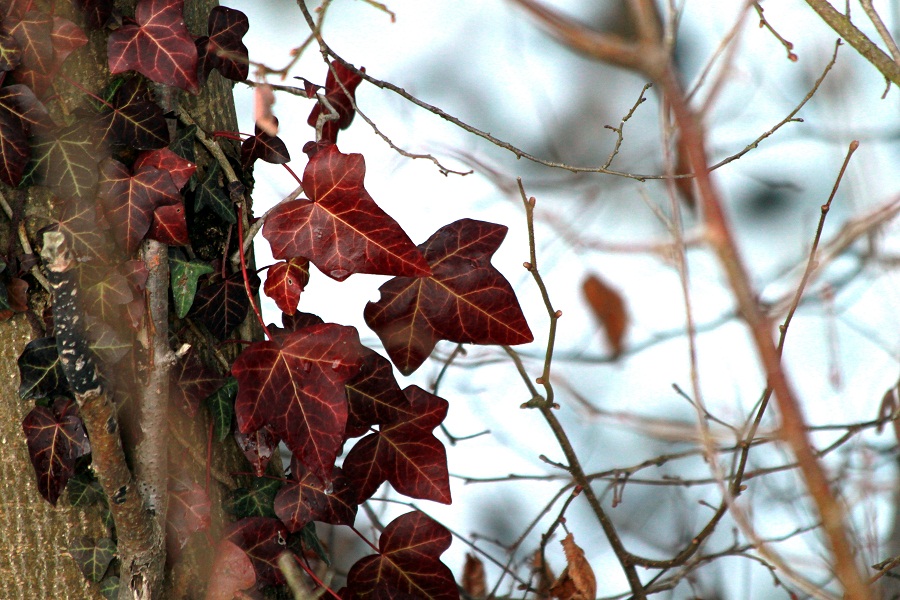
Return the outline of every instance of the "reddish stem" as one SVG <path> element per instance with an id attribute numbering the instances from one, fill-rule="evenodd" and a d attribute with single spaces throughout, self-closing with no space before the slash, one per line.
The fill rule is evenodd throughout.
<path id="1" fill-rule="evenodd" d="M 295 554 L 294 557 L 295 561 L 319 587 L 324 589 L 332 596 L 338 600 L 342 600 L 329 586 L 325 585 L 305 563 L 304 561 L 300 561 L 298 557 Z"/>
<path id="2" fill-rule="evenodd" d="M 245 256 L 243 250 L 243 222 L 240 207 L 238 204 L 237 216 L 238 230 L 238 238 L 240 261 L 244 284 L 250 304 L 267 338 L 271 341 L 272 337 L 263 319 L 260 311 L 255 301 L 254 294 L 252 293 L 247 272 Z"/>
<path id="3" fill-rule="evenodd" d="M 351 526 L 350 525 L 350 529 L 376 552 L 380 554 L 380 550 L 366 537 L 359 532 L 355 527 Z"/>
<path id="4" fill-rule="evenodd" d="M 107 101 L 100 97 L 83 86 L 79 83 L 66 76 L 64 73 L 60 73 L 58 76 L 71 85 L 84 93 L 93 99 L 111 109 L 115 111 L 115 107 Z"/>
<path id="5" fill-rule="evenodd" d="M 241 132 L 221 131 L 215 131 L 210 134 L 214 137 L 220 137 L 237 141 L 243 141 L 241 136 L 254 137 L 249 134 L 246 134 Z"/>
<path id="6" fill-rule="evenodd" d="M 298 185 L 302 185 L 302 181 L 289 166 L 285 163 L 286 164 L 282 164 L 282 165 L 291 175 L 296 181 Z"/>

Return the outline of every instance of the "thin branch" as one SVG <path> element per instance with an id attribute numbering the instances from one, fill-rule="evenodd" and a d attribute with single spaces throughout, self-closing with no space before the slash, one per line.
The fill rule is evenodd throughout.
<path id="1" fill-rule="evenodd" d="M 864 11 L 872 22 L 882 39 L 885 43 L 894 61 L 900 64 L 900 49 L 887 27 L 875 9 L 871 0 L 859 0 Z"/>

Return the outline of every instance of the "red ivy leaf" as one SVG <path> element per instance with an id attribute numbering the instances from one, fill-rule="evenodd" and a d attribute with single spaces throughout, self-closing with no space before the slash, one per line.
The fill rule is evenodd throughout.
<path id="1" fill-rule="evenodd" d="M 404 394 L 394 378 L 393 369 L 389 361 L 374 351 L 370 351 L 364 358 L 358 375 L 346 384 L 346 388 L 349 407 L 349 413 L 345 437 L 350 438 L 359 437 L 370 432 L 372 426 L 385 424 L 396 420 L 409 410 L 410 402 Z"/>
<path id="2" fill-rule="evenodd" d="M 397 277 L 380 286 L 381 297 L 378 302 L 369 302 L 364 312 L 366 322 L 379 336 L 393 362 L 403 374 L 409 375 L 425 362 L 439 339 L 462 343 L 514 345 L 533 341 L 533 337 L 510 284 L 489 261 L 507 233 L 506 226 L 467 219 L 463 219 L 441 228 L 419 247 L 432 269 L 432 276 L 419 278 Z"/>
<path id="3" fill-rule="evenodd" d="M 235 81 L 245 81 L 249 74 L 249 65 L 248 50 L 241 40 L 249 29 L 249 21 L 242 11 L 220 6 L 211 9 L 208 21 L 208 35 L 196 40 L 202 77 L 206 78 L 213 68 L 218 69 L 222 76 Z"/>
<path id="4" fill-rule="evenodd" d="M 266 424 L 313 473 L 326 480 L 331 476 L 332 467 L 342 442 L 347 418 L 347 402 L 344 389 L 345 382 L 357 373 L 363 352 L 355 328 L 326 323 L 286 334 L 275 341 L 258 342 L 247 347 L 233 364 L 232 373 L 240 386 L 234 407 L 240 432 L 251 432 Z"/>
<path id="5" fill-rule="evenodd" d="M 211 369 L 205 366 L 194 352 L 189 352 L 171 371 L 171 380 L 172 400 L 191 417 L 195 416 L 201 402 L 223 385 L 224 379 Z"/>
<path id="6" fill-rule="evenodd" d="M 272 431 L 269 427 L 264 426 L 254 431 L 247 434 L 242 433 L 238 430 L 235 431 L 235 439 L 245 456 L 254 468 L 257 477 L 262 477 L 268 464 L 274 454 L 280 440 Z"/>
<path id="7" fill-rule="evenodd" d="M 221 279 L 199 289 L 196 295 L 189 314 L 205 325 L 212 335 L 221 340 L 227 338 L 235 328 L 243 322 L 247 315 L 249 308 L 249 302 L 244 285 L 242 273 L 238 272 L 223 280 Z M 253 290 L 258 289 L 259 280 L 255 275 L 251 275 L 250 283 Z"/>
<path id="8" fill-rule="evenodd" d="M 211 501 L 204 488 L 197 483 L 193 483 L 190 488 L 182 490 L 171 492 L 169 496 L 168 510 L 166 515 L 167 525 L 171 538 L 177 541 L 178 549 L 183 548 L 190 536 L 194 533 L 209 529 L 211 522 Z"/>
<path id="9" fill-rule="evenodd" d="M 197 169 L 197 165 L 190 161 L 178 155 L 168 148 L 163 148 L 141 153 L 137 158 L 132 169 L 136 171 L 145 166 L 150 166 L 168 172 L 176 188 L 180 190 L 186 185 Z"/>
<path id="10" fill-rule="evenodd" d="M 409 386 L 404 392 L 411 404 L 404 409 L 394 408 L 396 420 L 380 427 L 380 431 L 366 436 L 355 445 L 343 462 L 343 469 L 357 490 L 357 502 L 361 503 L 372 496 L 384 481 L 388 481 L 400 493 L 413 498 L 426 499 L 447 504 L 451 503 L 446 451 L 442 443 L 431 433 L 446 417 L 448 406 L 447 401 L 416 386 Z"/>
<path id="11" fill-rule="evenodd" d="M 198 61 L 197 48 L 184 23 L 183 12 L 184 0 L 139 0 L 135 14 L 135 23 L 128 23 L 110 34 L 108 42 L 108 60 L 111 73 L 115 74 L 131 70 L 135 70 L 155 82 L 178 87 L 194 93 L 198 92 L 197 65 Z"/>
<path id="12" fill-rule="evenodd" d="M 285 582 L 284 577 L 277 565 L 278 557 L 286 550 L 288 533 L 283 523 L 278 519 L 267 517 L 250 517 L 239 520 L 230 527 L 225 538 L 243 550 L 251 560 L 259 582 L 278 585 Z"/>
<path id="13" fill-rule="evenodd" d="M 151 226 L 148 234 L 149 238 L 169 245 L 180 246 L 189 244 L 190 242 L 184 207 L 182 203 L 162 206 L 155 209 Z"/>
<path id="14" fill-rule="evenodd" d="M 118 242 L 129 254 L 133 254 L 149 230 L 153 213 L 157 207 L 170 204 L 178 204 L 181 200 L 181 196 L 168 173 L 150 166 L 140 167 L 132 177 L 125 165 L 113 159 L 106 159 L 101 165 L 101 180 L 98 193 Z"/>
<path id="15" fill-rule="evenodd" d="M 49 74 L 53 68 L 54 54 L 53 42 L 51 36 L 53 29 L 53 20 L 49 15 L 35 11 L 28 11 L 8 30 L 22 51 L 21 65 L 13 71 L 13 76 L 18 82 L 25 83 L 34 90 L 36 94 L 40 95 L 42 91 L 34 89 L 34 85 L 40 77 Z"/>
<path id="16" fill-rule="evenodd" d="M 73 51 L 87 44 L 88 40 L 83 30 L 69 20 L 54 15 L 53 20 L 53 29 L 51 35 L 51 39 L 55 54 L 55 72 L 59 67 Z"/>
<path id="17" fill-rule="evenodd" d="M 459 600 L 459 593 L 451 571 L 438 558 L 452 543 L 451 532 L 422 512 L 411 512 L 400 516 L 389 524 L 382 533 L 379 542 L 379 554 L 366 557 L 360 560 L 351 568 L 347 579 L 349 600 L 360 600 L 368 598 L 387 599 L 402 599 Z"/>
<path id="18" fill-rule="evenodd" d="M 420 253 L 397 223 L 377 206 L 364 187 L 365 161 L 361 154 L 342 154 L 334 144 L 326 144 L 310 158 L 304 173 L 303 188 L 310 200 L 295 200 L 281 204 L 266 220 L 262 234 L 270 242 L 275 258 L 305 257 L 331 278 L 342 281 L 354 273 L 384 274 L 419 277 L 430 274 L 430 269 Z"/>
<path id="19" fill-rule="evenodd" d="M 22 53 L 21 49 L 13 36 L 4 30 L 0 29 L 0 71 L 5 72 L 12 71 L 18 67 L 22 59 Z"/>
<path id="20" fill-rule="evenodd" d="M 120 84 L 109 103 L 110 109 L 99 117 L 97 122 L 103 141 L 122 146 L 128 146 L 137 150 L 157 149 L 167 146 L 169 142 L 169 132 L 162 108 L 153 101 L 149 88 L 137 77 L 133 77 Z M 138 169 L 137 163 L 133 169 Z"/>
<path id="21" fill-rule="evenodd" d="M 113 13 L 114 8 L 113 4 L 113 0 L 74 0 L 76 7 L 81 10 L 89 27 L 96 29 L 101 29 L 106 25 Z"/>
<path id="22" fill-rule="evenodd" d="M 57 229 L 65 235 L 75 256 L 79 262 L 94 261 L 98 263 L 105 263 L 113 257 L 114 244 L 107 230 L 100 225 L 100 220 L 94 201 L 72 199 L 64 203 L 58 223 Z"/>
<path id="23" fill-rule="evenodd" d="M 256 125 L 255 130 L 255 135 L 245 139 L 241 144 L 241 163 L 244 170 L 248 170 L 257 159 L 273 164 L 283 164 L 290 161 L 290 155 L 286 146 L 282 140 L 273 134 L 269 134 Z M 276 125 L 278 120 L 273 118 Z"/>
<path id="24" fill-rule="evenodd" d="M 287 261 L 279 262 L 269 268 L 264 286 L 264 293 L 274 300 L 279 309 L 287 315 L 292 315 L 296 312 L 301 293 L 309 281 L 309 261 L 301 258 L 293 258 Z"/>
<path id="25" fill-rule="evenodd" d="M 223 540 L 217 545 L 214 563 L 210 572 L 216 575 L 210 579 L 206 593 L 205 600 L 232 600 L 241 591 L 256 585 L 256 575 L 251 560 L 245 551 L 235 544 L 227 540 Z"/>
<path id="26" fill-rule="evenodd" d="M 317 521 L 338 525 L 353 525 L 357 511 L 354 492 L 350 486 L 350 482 L 343 474 L 339 468 L 335 467 L 329 488 L 323 480 L 304 468 L 295 459 L 294 464 L 300 472 L 293 474 L 294 480 L 281 487 L 275 497 L 274 505 L 275 513 L 287 526 L 290 532 L 298 532 L 310 522 Z"/>
<path id="27" fill-rule="evenodd" d="M 22 422 L 31 461 L 37 475 L 38 488 L 43 497 L 55 506 L 60 494 L 66 483 L 73 474 L 75 460 L 90 453 L 90 445 L 81 419 L 78 415 L 75 403 L 69 399 L 61 398 L 55 401 L 51 407 L 35 406 Z"/>
<path id="28" fill-rule="evenodd" d="M 54 128 L 54 123 L 46 108 L 37 98 L 30 88 L 21 84 L 5 86 L 0 91 L 0 112 L 13 116 L 20 121 L 26 134 L 31 135 L 48 132 Z"/>
<path id="29" fill-rule="evenodd" d="M 12 187 L 18 186 L 22 179 L 30 154 L 27 136 L 21 121 L 6 111 L 0 111 L 0 181 Z"/>
<path id="30" fill-rule="evenodd" d="M 353 106 L 355 99 L 355 91 L 362 80 L 362 76 L 351 70 L 343 64 L 335 60 L 332 63 L 327 75 L 325 87 L 325 97 L 337 114 L 337 119 L 326 121 L 323 128 L 322 140 L 336 142 L 338 130 L 346 129 L 351 123 L 355 113 Z M 308 125 L 316 127 L 319 116 L 323 111 L 329 113 L 328 109 L 322 106 L 322 102 L 317 102 L 308 118 Z M 349 92 L 350 96 L 342 89 L 341 84 Z M 365 68 L 360 68 L 361 73 L 365 73 Z"/>

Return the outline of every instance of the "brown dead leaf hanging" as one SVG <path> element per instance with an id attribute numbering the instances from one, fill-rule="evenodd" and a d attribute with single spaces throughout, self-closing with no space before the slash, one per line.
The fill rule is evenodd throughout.
<path id="1" fill-rule="evenodd" d="M 596 596 L 596 579 L 593 571 L 586 559 L 583 550 L 575 544 L 573 534 L 569 533 L 561 542 L 567 561 L 567 565 L 553 586 L 550 591 L 554 598 L 561 600 L 593 600 Z"/>
<path id="2" fill-rule="evenodd" d="M 629 317 L 624 300 L 618 291 L 610 286 L 594 274 L 589 274 L 583 283 L 582 288 L 583 294 L 594 315 L 604 330 L 607 341 L 615 356 L 619 356 L 623 350 L 623 340 L 629 324 Z"/>
<path id="3" fill-rule="evenodd" d="M 484 566 L 482 561 L 476 556 L 471 554 L 467 554 L 463 570 L 462 583 L 462 587 L 468 596 L 474 599 L 483 598 L 487 597 L 487 586 Z"/>

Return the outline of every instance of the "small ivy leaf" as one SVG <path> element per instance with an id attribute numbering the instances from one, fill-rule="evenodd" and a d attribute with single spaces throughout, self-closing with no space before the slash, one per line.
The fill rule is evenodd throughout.
<path id="1" fill-rule="evenodd" d="M 26 416 L 22 424 L 26 439 L 30 458 L 37 476 L 38 488 L 43 497 L 55 506 L 62 490 L 73 473 L 75 461 L 90 452 L 90 445 L 81 419 L 77 413 L 77 407 L 74 402 L 66 398 L 58 398 L 51 407 L 36 406 Z"/>
<path id="2" fill-rule="evenodd" d="M 231 431 L 231 427 L 234 413 L 234 402 L 237 394 L 238 388 L 237 380 L 230 376 L 221 387 L 206 398 L 206 403 L 212 416 L 216 438 L 220 442 L 224 441 L 228 436 Z"/>
<path id="3" fill-rule="evenodd" d="M 197 48 L 185 25 L 183 14 L 184 0 L 140 0 L 136 6 L 134 23 L 128 23 L 110 34 L 107 51 L 110 73 L 116 74 L 131 70 L 135 70 L 154 82 L 174 86 L 196 94 L 199 90 L 197 75 Z"/>
<path id="4" fill-rule="evenodd" d="M 252 482 L 250 488 L 239 488 L 230 495 L 227 505 L 228 512 L 239 518 L 250 517 L 277 517 L 274 505 L 277 494 L 283 484 L 281 480 L 263 477 L 257 477 Z"/>
<path id="5" fill-rule="evenodd" d="M 0 30 L 0 71 L 4 72 L 13 71 L 19 66 L 22 60 L 22 51 L 20 47 L 13 36 L 4 30 Z"/>
<path id="6" fill-rule="evenodd" d="M 92 135 L 89 127 L 76 123 L 48 136 L 38 135 L 32 146 L 32 163 L 30 170 L 35 183 L 50 187 L 58 197 L 69 199 L 75 198 L 82 199 L 93 198 L 98 179 L 98 156 L 96 140 Z"/>
<path id="7" fill-rule="evenodd" d="M 169 252 L 171 279 L 171 285 L 177 318 L 184 318 L 188 313 L 193 303 L 197 288 L 199 279 L 202 275 L 213 273 L 213 268 L 205 263 L 186 260 L 180 253 Z"/>
<path id="8" fill-rule="evenodd" d="M 179 190 L 183 189 L 197 169 L 197 165 L 191 161 L 184 158 L 169 148 L 162 148 L 146 152 L 142 152 L 137 158 L 133 168 L 136 171 L 145 166 L 153 167 L 166 172 L 170 175 L 175 186 Z"/>
<path id="9" fill-rule="evenodd" d="M 198 128 L 195 124 L 185 127 L 179 127 L 176 131 L 174 138 L 168 148 L 173 151 L 176 155 L 192 163 L 196 162 L 194 149 L 194 145 Z"/>
<path id="10" fill-rule="evenodd" d="M 264 293 L 273 300 L 281 311 L 288 315 L 292 315 L 296 312 L 301 293 L 309 281 L 309 261 L 301 258 L 292 258 L 287 261 L 278 262 L 269 268 L 264 286 Z"/>
<path id="11" fill-rule="evenodd" d="M 255 135 L 247 138 L 241 143 L 241 163 L 244 170 L 248 171 L 257 159 L 273 164 L 284 164 L 291 160 L 287 147 L 281 139 L 262 130 L 256 125 Z"/>
<path id="12" fill-rule="evenodd" d="M 211 9 L 208 21 L 208 35 L 196 40 L 199 58 L 199 71 L 204 81 L 214 67 L 223 77 L 236 81 L 245 81 L 249 74 L 249 61 L 248 50 L 241 40 L 249 29 L 249 21 L 242 11 L 220 6 Z"/>
<path id="13" fill-rule="evenodd" d="M 78 263 L 87 263 L 94 262 L 99 264 L 106 263 L 114 254 L 114 244 L 105 222 L 98 214 L 95 202 L 85 199 L 73 199 L 64 203 L 56 229 L 65 235 L 68 243 Z"/>
<path id="14" fill-rule="evenodd" d="M 304 550 L 312 551 L 316 557 L 328 566 L 333 565 L 317 534 L 315 522 L 309 523 L 299 531 L 299 535 L 292 538 L 292 544 L 301 546 L 297 550 L 297 554 L 305 553 Z"/>
<path id="15" fill-rule="evenodd" d="M 300 312 L 296 312 L 292 315 L 282 314 L 282 324 L 285 330 L 292 332 L 316 325 L 324 323 L 323 319 L 317 315 L 309 313 Z"/>
<path id="16" fill-rule="evenodd" d="M 361 503 L 372 496 L 384 481 L 388 481 L 399 493 L 413 498 L 426 499 L 447 504 L 451 503 L 446 451 L 443 445 L 431 432 L 444 421 L 449 406 L 447 401 L 414 385 L 407 387 L 404 393 L 411 403 L 405 410 L 395 408 L 397 416 L 395 421 L 381 426 L 380 431 L 362 438 L 349 452 L 343 463 L 344 470 L 357 492 L 356 503 Z"/>
<path id="17" fill-rule="evenodd" d="M 85 577 L 90 581 L 97 582 L 101 581 L 116 554 L 116 544 L 110 539 L 105 537 L 95 542 L 92 538 L 82 537 L 72 541 L 68 549 L 70 554 Z"/>
<path id="18" fill-rule="evenodd" d="M 208 207 L 223 220 L 229 223 L 236 223 L 233 204 L 224 191 L 221 170 L 217 162 L 213 162 L 209 168 L 196 193 L 194 209 L 198 211 Z"/>
<path id="19" fill-rule="evenodd" d="M 177 545 L 178 550 L 183 549 L 191 535 L 197 532 L 208 530 L 211 524 L 211 501 L 204 488 L 197 483 L 193 483 L 188 489 L 174 491 L 169 494 L 168 510 L 166 516 L 166 523 L 169 536 Z"/>
<path id="20" fill-rule="evenodd" d="M 170 387 L 172 400 L 191 417 L 195 416 L 201 402 L 220 387 L 224 379 L 203 363 L 195 352 L 191 351 L 172 368 Z"/>
<path id="21" fill-rule="evenodd" d="M 116 90 L 109 102 L 108 107 L 96 120 L 102 141 L 117 146 L 125 146 L 138 150 L 147 150 L 165 148 L 169 143 L 168 127 L 161 107 L 153 101 L 149 88 L 137 77 L 131 77 L 123 82 Z"/>
<path id="22" fill-rule="evenodd" d="M 99 584 L 99 589 L 101 594 L 105 600 L 117 600 L 120 582 L 119 577 L 114 575 L 104 578 Z"/>
<path id="23" fill-rule="evenodd" d="M 206 593 L 205 600 L 233 600 L 241 591 L 246 590 L 256 585 L 257 579 L 253 564 L 247 553 L 239 546 L 229 540 L 221 540 L 216 548 L 215 558 L 210 572 L 216 575 L 210 579 Z"/>
<path id="24" fill-rule="evenodd" d="M 86 320 L 87 325 L 85 332 L 90 342 L 90 348 L 105 365 L 113 366 L 120 362 L 132 348 L 132 341 L 117 328 L 103 320 L 88 316 Z M 125 306 L 126 314 L 136 301 L 143 307 L 143 296 Z M 131 327 L 136 328 L 132 320 Z M 140 320 L 138 317 L 138 325 Z"/>
<path id="25" fill-rule="evenodd" d="M 178 204 L 181 200 L 181 196 L 168 173 L 148 165 L 140 167 L 132 176 L 123 164 L 113 159 L 105 159 L 101 165 L 102 176 L 98 192 L 107 217 L 116 236 L 117 241 L 129 255 L 133 254 L 149 231 L 154 210 L 159 206 Z"/>
<path id="26" fill-rule="evenodd" d="M 393 362 L 404 375 L 409 375 L 426 360 L 440 339 L 461 343 L 516 345 L 533 341 L 533 337 L 510 284 L 489 261 L 507 233 L 506 226 L 468 219 L 463 219 L 441 228 L 419 247 L 431 267 L 432 276 L 419 278 L 397 277 L 380 286 L 381 297 L 378 302 L 368 302 L 364 312 L 365 321 L 378 335 Z"/>
<path id="27" fill-rule="evenodd" d="M 298 257 L 307 258 L 329 277 L 341 282 L 354 273 L 398 275 L 417 277 L 430 275 L 431 271 L 421 254 L 398 224 L 378 207 L 364 187 L 365 161 L 361 154 L 342 154 L 334 144 L 321 145 L 306 165 L 302 186 L 310 200 L 294 200 L 281 204 L 267 217 L 262 234 L 271 243 L 273 255 L 279 259 Z"/>
<path id="28" fill-rule="evenodd" d="M 74 51 L 88 43 L 88 39 L 82 29 L 72 22 L 67 19 L 56 16 L 53 16 L 53 29 L 51 35 L 51 39 L 55 54 L 55 60 L 53 69 L 49 75 L 55 75 L 61 65 L 68 57 Z"/>
<path id="29" fill-rule="evenodd" d="M 273 585 L 282 585 L 285 581 L 284 576 L 277 565 L 278 557 L 287 550 L 288 533 L 283 523 L 278 519 L 263 517 L 252 517 L 242 519 L 231 525 L 227 531 L 225 539 L 231 542 L 244 551 L 250 559 L 256 574 L 257 582 Z"/>
<path id="30" fill-rule="evenodd" d="M 87 470 L 72 477 L 68 482 L 66 488 L 69 501 L 72 506 L 79 507 L 86 507 L 105 500 L 105 494 L 98 480 L 93 476 L 91 472 Z"/>
<path id="31" fill-rule="evenodd" d="M 624 300 L 619 292 L 595 275 L 588 275 L 582 285 L 583 295 L 598 322 L 603 329 L 608 343 L 615 357 L 619 356 L 624 348 L 623 340 L 629 326 L 629 316 Z"/>
<path id="32" fill-rule="evenodd" d="M 346 384 L 346 389 L 349 406 L 349 413 L 345 437 L 350 438 L 358 437 L 369 433 L 373 425 L 382 425 L 398 420 L 410 410 L 410 400 L 404 395 L 393 374 L 393 369 L 389 361 L 374 351 L 369 351 L 364 358 L 358 375 Z"/>
<path id="33" fill-rule="evenodd" d="M 106 26 L 113 14 L 114 8 L 114 4 L 113 0 L 74 0 L 75 6 L 82 12 L 89 27 L 93 29 L 101 29 Z"/>
<path id="34" fill-rule="evenodd" d="M 27 344 L 17 361 L 20 375 L 19 397 L 24 400 L 31 399 L 37 399 L 68 394 L 68 385 L 59 358 L 55 337 L 46 337 L 33 340 Z"/>
<path id="35" fill-rule="evenodd" d="M 234 436 L 237 443 L 247 459 L 251 464 L 257 477 L 262 477 L 270 460 L 274 454 L 280 440 L 272 431 L 270 427 L 264 426 L 252 432 L 245 434 L 239 430 L 235 430 Z"/>
<path id="36" fill-rule="evenodd" d="M 21 181 L 30 156 L 30 151 L 26 134 L 21 121 L 6 111 L 0 111 L 0 181 L 12 187 L 17 187 Z"/>
<path id="37" fill-rule="evenodd" d="M 43 92 L 39 89 L 35 89 L 34 85 L 41 76 L 45 76 L 52 71 L 54 59 L 54 49 L 51 35 L 53 30 L 53 20 L 49 15 L 36 11 L 30 10 L 10 27 L 9 32 L 13 37 L 22 52 L 21 65 L 12 73 L 17 82 L 26 84 L 39 95 Z M 45 84 L 39 84 L 39 88 L 43 88 Z"/>
<path id="38" fill-rule="evenodd" d="M 190 243 L 189 235 L 184 206 L 180 201 L 178 204 L 166 205 L 158 207 L 154 210 L 151 224 L 147 237 L 165 244 L 173 246 L 183 246 Z"/>
<path id="39" fill-rule="evenodd" d="M 0 110 L 18 119 L 21 123 L 26 135 L 46 134 L 56 127 L 47 109 L 37 98 L 30 88 L 20 83 L 0 88 Z"/>
<path id="40" fill-rule="evenodd" d="M 339 449 L 342 443 L 348 410 L 344 384 L 358 372 L 364 351 L 355 328 L 327 323 L 287 334 L 277 341 L 256 342 L 247 347 L 233 364 L 232 373 L 238 380 L 239 388 L 235 409 L 239 430 L 243 432 L 254 431 L 267 424 L 301 462 L 322 479 L 329 479 Z"/>
<path id="41" fill-rule="evenodd" d="M 225 279 L 220 279 L 200 288 L 196 295 L 189 314 L 205 325 L 212 335 L 218 339 L 223 340 L 227 338 L 236 327 L 242 323 L 248 314 L 249 304 L 247 293 L 244 286 L 242 274 L 238 272 Z M 258 287 L 259 281 L 255 274 L 251 274 L 250 286 L 254 292 Z"/>
<path id="42" fill-rule="evenodd" d="M 352 121 L 355 113 L 353 106 L 356 88 L 362 82 L 363 77 L 336 60 L 332 62 L 326 78 L 325 91 L 325 97 L 337 114 L 337 119 L 325 121 L 322 133 L 322 140 L 336 142 L 338 130 L 342 130 L 348 128 Z M 318 101 L 313 108 L 308 118 L 308 125 L 316 127 L 319 116 L 323 111 L 330 112 Z M 365 68 L 361 68 L 360 72 L 365 73 Z M 347 91 L 342 89 L 341 84 Z"/>
<path id="43" fill-rule="evenodd" d="M 459 600 L 459 593 L 452 574 L 447 566 L 441 562 L 439 557 L 452 543 L 451 532 L 423 513 L 416 511 L 402 515 L 390 523 L 382 532 L 379 542 L 379 554 L 365 557 L 357 562 L 350 570 L 347 577 L 348 594 L 344 597 L 350 600 L 361 600 L 365 598 L 427 598 L 431 600 Z"/>
<path id="44" fill-rule="evenodd" d="M 336 525 L 345 525 L 352 526 L 357 512 L 357 504 L 355 500 L 355 492 L 351 487 L 350 481 L 344 476 L 340 468 L 335 467 L 331 477 L 329 486 L 321 479 L 303 467 L 295 459 L 294 464 L 298 466 L 299 472 L 293 474 L 294 480 L 287 483 L 281 488 L 275 498 L 274 509 L 277 515 L 291 532 L 301 531 L 309 522 L 318 521 Z"/>

